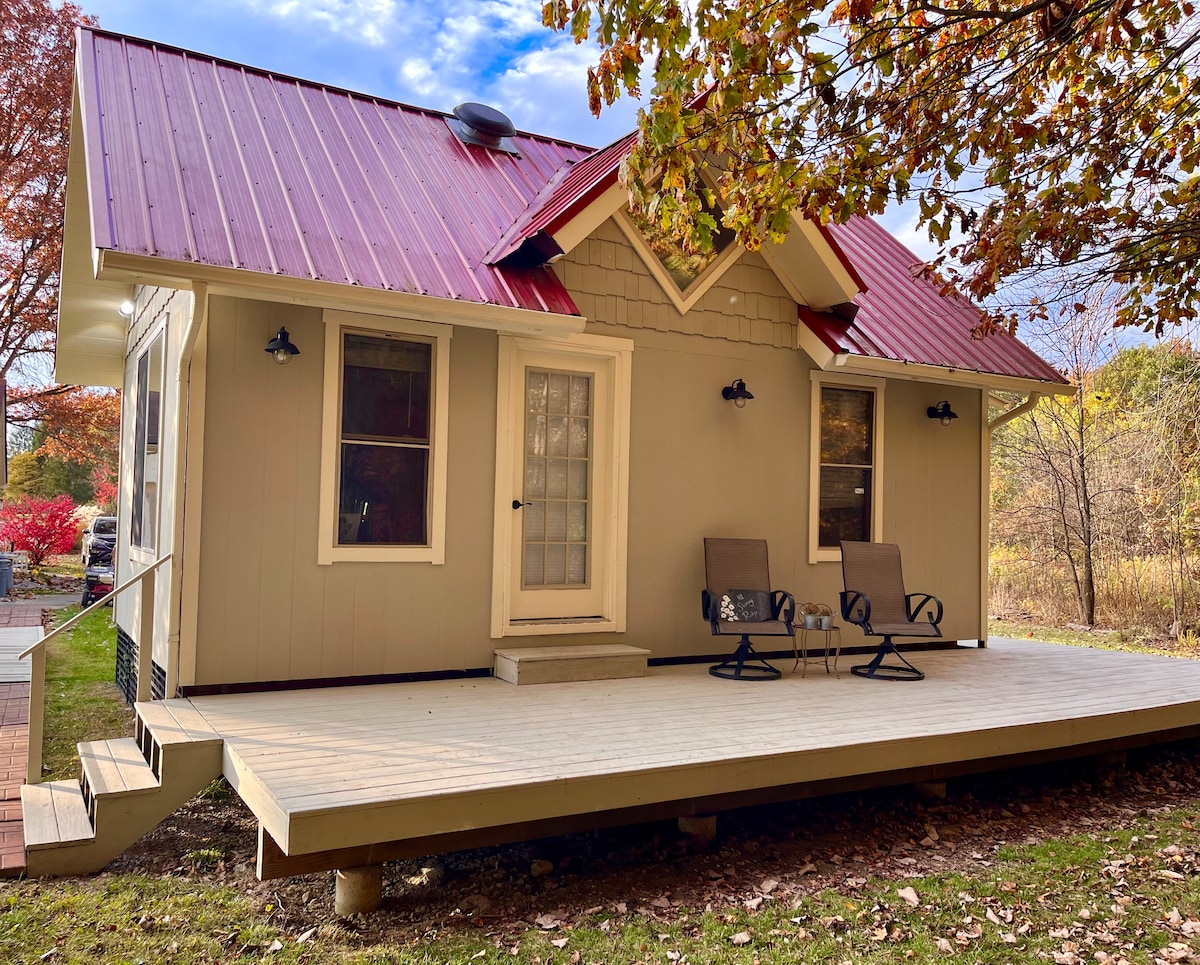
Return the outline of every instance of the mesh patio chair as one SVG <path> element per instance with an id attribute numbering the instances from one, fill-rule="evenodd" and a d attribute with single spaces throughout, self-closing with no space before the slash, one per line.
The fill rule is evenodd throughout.
<path id="1" fill-rule="evenodd" d="M 770 680 L 779 678 L 782 673 L 755 652 L 749 637 L 766 635 L 794 637 L 795 600 L 789 592 L 771 589 L 768 566 L 767 541 L 759 539 L 704 538 L 706 587 L 702 592 L 703 615 L 710 623 L 714 636 L 738 635 L 740 640 L 733 654 L 720 664 L 710 667 L 710 674 L 727 679 L 744 680 Z"/>
<path id="2" fill-rule="evenodd" d="M 865 677 L 888 680 L 921 680 L 926 676 L 899 653 L 892 642 L 894 637 L 941 637 L 939 625 L 943 615 L 942 603 L 937 597 L 927 594 L 907 594 L 904 587 L 899 547 L 894 544 L 841 541 L 842 563 L 845 590 L 840 594 L 842 618 L 860 627 L 866 635 L 883 637 L 876 654 L 869 664 L 851 667 L 852 673 Z M 893 656 L 899 663 L 885 664 L 884 659 Z M 918 618 L 927 605 L 931 607 L 923 620 Z"/>

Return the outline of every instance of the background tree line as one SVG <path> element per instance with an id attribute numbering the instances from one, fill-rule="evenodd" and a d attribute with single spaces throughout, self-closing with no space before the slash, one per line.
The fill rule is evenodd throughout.
<path id="1" fill-rule="evenodd" d="M 114 507 L 119 426 L 119 394 L 111 390 L 53 384 L 50 377 L 58 296 L 73 70 L 73 33 L 77 25 L 96 22 L 73 3 L 47 0 L 10 0 L 0 5 L 0 381 L 6 384 L 9 466 L 5 503 L 66 494 L 77 504 L 93 504 L 110 513 Z"/>
<path id="2" fill-rule="evenodd" d="M 999 429 L 994 436 L 991 490 L 992 524 L 992 613 L 1007 618 L 1031 618 L 1045 623 L 1157 628 L 1179 635 L 1200 625 L 1200 589 L 1196 581 L 1200 549 L 1200 352 L 1186 338 L 1106 352 L 1103 337 L 1112 322 L 1090 315 L 1062 339 L 1065 369 L 1078 389 L 1076 396 L 1041 400 L 1035 408 Z"/>

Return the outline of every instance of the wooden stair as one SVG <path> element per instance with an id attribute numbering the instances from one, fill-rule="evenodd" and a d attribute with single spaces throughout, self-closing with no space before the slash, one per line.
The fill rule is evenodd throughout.
<path id="1" fill-rule="evenodd" d="M 618 644 L 584 645 L 494 649 L 493 676 L 516 685 L 624 678 L 646 675 L 649 650 Z"/>
<path id="2" fill-rule="evenodd" d="M 136 703 L 135 737 L 80 743 L 81 775 L 79 782 L 61 781 L 21 787 L 28 876 L 34 877 L 94 873 L 102 868 L 222 773 L 222 740 L 186 699 Z"/>

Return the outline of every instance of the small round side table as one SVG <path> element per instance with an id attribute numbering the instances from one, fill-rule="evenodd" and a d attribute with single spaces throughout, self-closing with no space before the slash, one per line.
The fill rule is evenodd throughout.
<path id="1" fill-rule="evenodd" d="M 833 673 L 840 680 L 840 673 L 837 667 L 842 643 L 841 632 L 841 627 L 837 625 L 826 627 L 809 628 L 805 627 L 796 627 L 799 632 L 798 636 L 793 638 L 793 645 L 796 658 L 793 668 L 793 674 L 803 659 L 802 677 L 807 675 L 807 635 L 811 632 L 818 632 L 824 634 L 824 662 L 827 675 L 830 671 L 829 658 L 830 645 L 834 645 L 834 654 Z"/>

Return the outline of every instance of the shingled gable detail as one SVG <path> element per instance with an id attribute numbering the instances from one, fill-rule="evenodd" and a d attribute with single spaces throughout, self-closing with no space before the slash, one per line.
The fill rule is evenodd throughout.
<path id="1" fill-rule="evenodd" d="M 620 165 L 637 140 L 635 131 L 579 162 L 568 163 L 518 217 L 487 256 L 490 263 L 497 264 L 516 259 L 533 248 L 544 248 L 545 239 L 552 239 L 556 250 L 568 254 L 604 222 L 628 208 L 628 195 L 618 179 Z M 794 217 L 792 231 L 781 245 L 763 245 L 764 258 L 797 303 L 819 310 L 851 300 L 866 288 L 857 270 L 828 231 L 805 219 Z M 668 280 L 658 279 L 680 312 L 685 313 L 735 258 L 725 257 L 698 290 L 680 294 Z M 647 248 L 635 237 L 636 229 L 627 222 L 618 221 L 657 278 L 659 273 Z"/>

